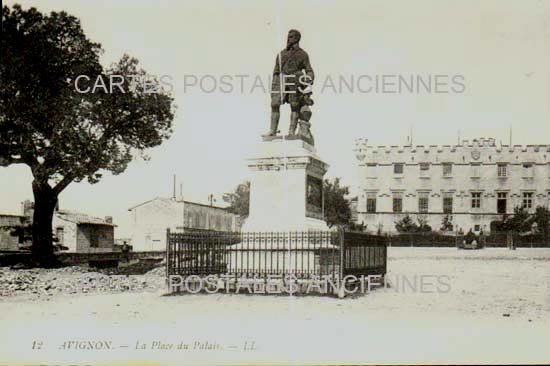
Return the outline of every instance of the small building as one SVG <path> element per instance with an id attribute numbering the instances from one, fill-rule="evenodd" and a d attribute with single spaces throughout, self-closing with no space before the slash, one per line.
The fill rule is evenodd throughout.
<path id="1" fill-rule="evenodd" d="M 59 210 L 55 212 L 52 222 L 52 227 L 58 240 L 58 244 L 68 248 L 67 252 L 89 253 L 100 252 L 111 252 L 115 250 L 114 241 L 114 229 L 116 225 L 113 224 L 111 216 L 104 219 L 90 216 L 86 214 L 64 210 Z"/>
<path id="2" fill-rule="evenodd" d="M 0 250 L 5 251 L 14 251 L 19 250 L 20 238 L 17 236 L 12 235 L 13 231 L 18 227 L 23 227 L 26 220 L 25 216 L 20 215 L 4 214 L 0 214 Z"/>
<path id="3" fill-rule="evenodd" d="M 114 229 L 116 226 L 110 216 L 103 218 L 94 217 L 83 213 L 66 210 L 61 210 L 56 206 L 52 221 L 52 227 L 53 233 L 58 241 L 54 244 L 67 248 L 64 252 L 90 253 L 107 252 L 115 251 L 114 238 Z M 28 222 L 32 222 L 32 218 L 34 213 L 34 207 L 33 202 L 27 200 L 22 203 L 22 209 L 24 217 L 27 218 Z"/>
<path id="4" fill-rule="evenodd" d="M 131 219 L 132 231 L 131 242 L 134 251 L 153 251 L 166 249 L 166 229 L 183 231 L 188 230 L 240 231 L 239 217 L 224 208 L 187 201 L 158 197 L 129 208 Z"/>

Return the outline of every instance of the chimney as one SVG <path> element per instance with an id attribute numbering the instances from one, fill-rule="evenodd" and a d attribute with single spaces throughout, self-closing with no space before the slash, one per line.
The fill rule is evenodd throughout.
<path id="1" fill-rule="evenodd" d="M 34 202 L 33 202 L 29 200 L 26 200 L 21 203 L 21 211 L 22 215 L 26 217 L 31 220 L 33 219 L 34 209 Z"/>
<path id="2" fill-rule="evenodd" d="M 113 222 L 113 217 L 111 216 L 105 216 L 105 217 L 104 221 L 109 224 L 112 224 Z"/>
<path id="3" fill-rule="evenodd" d="M 172 200 L 176 201 L 176 174 L 174 174 L 173 177 L 173 187 Z"/>

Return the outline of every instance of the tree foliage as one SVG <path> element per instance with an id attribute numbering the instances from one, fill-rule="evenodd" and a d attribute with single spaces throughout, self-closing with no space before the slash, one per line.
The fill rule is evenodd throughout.
<path id="1" fill-rule="evenodd" d="M 350 203 L 346 198 L 349 194 L 349 187 L 340 184 L 340 178 L 334 178 L 333 180 L 325 179 L 323 184 L 324 204 L 324 216 L 328 226 L 331 227 L 335 225 L 345 226 L 347 227 L 351 225 L 351 212 Z"/>
<path id="2" fill-rule="evenodd" d="M 525 232 L 531 230 L 532 223 L 532 219 L 528 212 L 522 206 L 518 206 L 514 208 L 514 215 L 503 215 L 503 219 L 499 221 L 495 221 L 491 223 L 491 231 L 504 232 L 508 231 L 512 231 L 520 233 Z"/>
<path id="3" fill-rule="evenodd" d="M 245 181 L 237 186 L 234 192 L 229 193 L 225 193 L 222 198 L 226 202 L 229 204 L 228 210 L 232 213 L 238 215 L 243 219 L 249 216 L 249 211 L 250 187 L 250 181 Z"/>
<path id="4" fill-rule="evenodd" d="M 491 231 L 503 232 L 510 231 L 521 233 L 525 233 L 533 230 L 534 229 L 539 233 L 547 235 L 550 235 L 550 210 L 547 208 L 542 206 L 538 206 L 533 214 L 529 214 L 527 210 L 520 206 L 514 208 L 514 215 L 504 215 L 501 220 L 491 222 Z"/>
<path id="5" fill-rule="evenodd" d="M 402 219 L 395 223 L 396 230 L 400 233 L 407 233 L 416 232 L 418 228 L 418 227 L 414 222 L 410 215 L 406 214 Z"/>
<path id="6" fill-rule="evenodd" d="M 416 228 L 417 232 L 431 232 L 432 230 L 431 226 L 428 223 L 427 219 L 420 217 L 417 219 L 418 225 L 417 223 Z"/>
<path id="7" fill-rule="evenodd" d="M 440 230 L 443 231 L 452 231 L 453 229 L 453 225 L 450 219 L 449 215 L 445 215 L 442 220 L 442 225 Z"/>
<path id="8" fill-rule="evenodd" d="M 27 164 L 32 172 L 35 209 L 33 220 L 33 250 L 46 255 L 52 252 L 51 222 L 58 195 L 72 182 L 86 180 L 91 183 L 97 183 L 105 170 L 117 175 L 125 170 L 131 160 L 146 149 L 159 145 L 170 136 L 174 111 L 173 100 L 169 93 L 159 88 L 153 93 L 135 78 L 145 78 L 146 72 L 138 67 L 138 61 L 126 55 L 107 69 L 98 62 L 102 50 L 100 44 L 91 41 L 84 35 L 79 19 L 64 12 L 55 12 L 45 15 L 33 8 L 24 11 L 18 4 L 11 7 L 3 6 L 1 48 L 3 53 L 0 68 L 0 167 L 15 164 Z M 122 79 L 122 88 L 99 88 L 85 94 L 78 91 L 74 81 L 83 74 L 93 82 L 99 78 L 106 82 L 113 78 Z"/>
<path id="9" fill-rule="evenodd" d="M 418 224 L 413 221 L 413 220 L 408 213 L 401 220 L 395 223 L 396 230 L 400 233 L 414 233 L 431 232 L 432 230 L 431 226 L 427 224 L 427 220 L 423 218 L 417 218 Z"/>
<path id="10" fill-rule="evenodd" d="M 550 209 L 542 206 L 538 206 L 532 219 L 533 222 L 536 223 L 536 230 L 540 233 L 545 235 L 548 237 L 550 234 Z"/>

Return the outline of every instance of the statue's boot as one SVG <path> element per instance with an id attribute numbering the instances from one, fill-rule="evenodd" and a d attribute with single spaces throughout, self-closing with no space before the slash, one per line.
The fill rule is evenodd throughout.
<path id="1" fill-rule="evenodd" d="M 297 124 L 298 126 L 298 121 L 299 113 L 297 112 L 291 112 L 290 123 L 289 132 L 289 136 L 294 136 L 296 132 Z"/>
<path id="2" fill-rule="evenodd" d="M 276 136 L 279 120 L 280 113 L 278 112 L 272 112 L 271 117 L 271 121 L 270 128 L 269 132 L 261 136 L 264 136 L 262 137 Z"/>

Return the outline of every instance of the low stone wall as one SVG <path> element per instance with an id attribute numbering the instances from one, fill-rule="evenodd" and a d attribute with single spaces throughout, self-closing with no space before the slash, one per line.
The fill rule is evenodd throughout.
<path id="1" fill-rule="evenodd" d="M 128 261 L 152 257 L 165 257 L 165 251 L 144 251 L 142 252 L 130 252 L 126 253 L 122 252 L 94 253 L 62 253 L 58 254 L 58 257 L 62 263 L 70 265 L 86 264 L 90 262 L 111 261 Z"/>
<path id="2" fill-rule="evenodd" d="M 120 252 L 92 253 L 58 253 L 57 256 L 62 263 L 68 265 L 87 265 L 91 262 L 107 262 L 118 263 L 154 257 L 165 257 L 165 251 L 148 251 L 144 252 L 130 252 L 126 253 Z M 23 252 L 15 251 L 13 252 L 6 252 L 0 253 L 0 266 L 9 266 L 21 263 L 25 263 L 31 259 L 31 252 Z"/>

